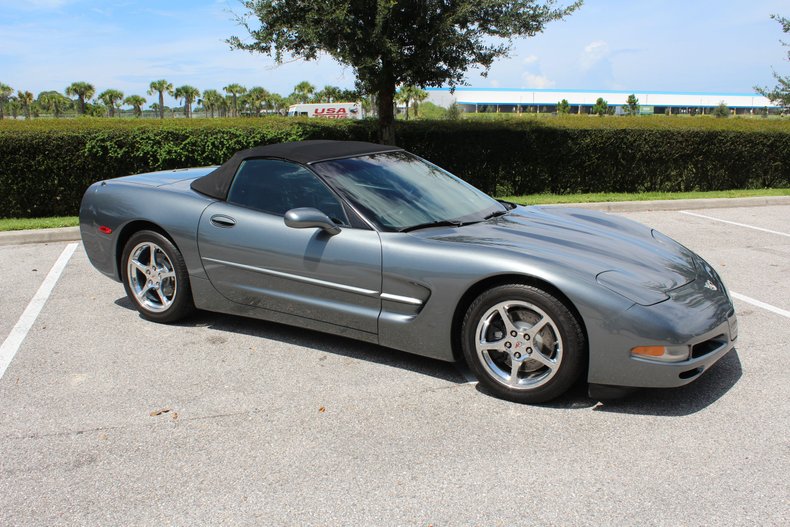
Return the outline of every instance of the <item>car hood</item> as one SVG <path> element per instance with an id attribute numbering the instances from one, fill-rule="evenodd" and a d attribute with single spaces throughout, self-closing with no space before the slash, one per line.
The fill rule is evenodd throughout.
<path id="1" fill-rule="evenodd" d="M 616 292 L 633 289 L 637 290 L 635 294 L 626 295 L 638 302 L 647 305 L 666 299 L 664 293 L 693 281 L 697 277 L 696 255 L 673 240 L 637 222 L 599 212 L 575 208 L 539 207 L 518 207 L 503 216 L 483 222 L 455 228 L 441 229 L 427 229 L 413 233 L 425 239 L 443 243 L 460 243 L 505 250 L 528 256 L 539 261 L 582 271 Z"/>

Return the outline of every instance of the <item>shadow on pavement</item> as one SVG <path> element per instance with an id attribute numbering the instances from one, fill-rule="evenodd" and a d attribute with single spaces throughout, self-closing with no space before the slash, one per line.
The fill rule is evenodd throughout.
<path id="1" fill-rule="evenodd" d="M 272 322 L 232 315 L 203 311 L 199 311 L 186 320 L 170 325 L 185 327 L 207 327 L 214 330 L 234 333 L 267 339 L 342 356 L 389 366 L 441 379 L 456 384 L 461 384 L 467 382 L 454 364 L 344 337 Z M 125 296 L 116 300 L 115 304 L 126 309 L 137 312 L 131 301 Z"/>
<path id="2" fill-rule="evenodd" d="M 348 338 L 266 321 L 224 314 L 199 311 L 186 321 L 172 325 L 184 327 L 207 327 L 214 330 L 258 337 L 307 348 L 402 369 L 437 378 L 456 384 L 462 384 L 467 382 L 462 373 L 466 367 Z M 704 409 L 719 399 L 735 385 L 743 374 L 736 348 L 721 359 L 698 379 L 686 386 L 669 389 L 640 389 L 620 399 L 598 401 L 587 397 L 587 383 L 582 379 L 565 394 L 551 402 L 539 406 L 544 408 L 569 409 L 589 409 L 606 412 L 673 417 L 693 414 Z M 126 296 L 116 299 L 115 304 L 126 309 L 137 311 Z M 477 383 L 476 389 L 487 396 L 494 396 Z"/>

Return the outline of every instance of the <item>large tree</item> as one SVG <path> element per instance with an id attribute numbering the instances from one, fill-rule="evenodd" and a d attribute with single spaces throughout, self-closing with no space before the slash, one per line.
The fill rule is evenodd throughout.
<path id="1" fill-rule="evenodd" d="M 78 99 L 78 112 L 81 114 L 85 114 L 85 108 L 86 100 L 91 99 L 95 93 L 95 89 L 92 84 L 85 82 L 74 82 L 65 89 L 65 94 L 68 96 L 76 96 Z"/>
<path id="2" fill-rule="evenodd" d="M 200 95 L 200 92 L 197 88 L 190 85 L 184 85 L 175 89 L 174 96 L 178 99 L 184 99 L 184 113 L 186 118 L 191 118 L 192 114 L 192 105 Z"/>
<path id="3" fill-rule="evenodd" d="M 10 99 L 14 92 L 13 88 L 1 82 L 0 83 L 0 119 L 4 119 L 4 113 L 3 113 L 5 105 L 10 101 Z"/>
<path id="4" fill-rule="evenodd" d="M 30 119 L 31 115 L 31 108 L 34 101 L 34 94 L 28 91 L 17 91 L 17 99 L 21 105 L 25 115 L 25 119 Z"/>
<path id="5" fill-rule="evenodd" d="M 119 107 L 123 100 L 124 96 L 123 92 L 115 89 L 107 89 L 98 95 L 98 99 L 107 107 L 109 114 L 111 118 L 115 116 L 115 110 Z"/>
<path id="6" fill-rule="evenodd" d="M 142 117 L 142 106 L 146 103 L 146 99 L 141 96 L 137 95 L 130 95 L 123 100 L 124 104 L 133 107 L 133 112 L 136 117 Z"/>
<path id="7" fill-rule="evenodd" d="M 424 100 L 429 95 L 426 91 L 414 86 L 404 86 L 396 93 L 396 100 L 403 103 L 405 106 L 405 118 L 409 120 L 409 109 L 412 102 L 418 104 Z M 416 105 L 415 107 L 415 117 L 417 116 Z"/>
<path id="8" fill-rule="evenodd" d="M 238 116 L 238 96 L 243 94 L 247 92 L 246 87 L 236 83 L 234 83 L 224 87 L 223 90 L 232 97 L 232 102 L 233 116 Z"/>
<path id="9" fill-rule="evenodd" d="M 38 103 L 41 108 L 52 113 L 56 118 L 61 116 L 66 109 L 74 102 L 70 99 L 57 91 L 45 91 L 40 93 L 37 98 Z"/>
<path id="10" fill-rule="evenodd" d="M 308 103 L 311 99 L 315 92 L 315 88 L 312 84 L 307 81 L 301 81 L 295 86 L 293 91 L 291 95 L 295 100 L 301 103 Z"/>
<path id="11" fill-rule="evenodd" d="M 210 112 L 210 117 L 214 119 L 215 111 L 219 109 L 224 101 L 223 97 L 216 89 L 207 89 L 203 91 L 203 97 L 199 101 L 199 102 L 207 112 Z"/>
<path id="12" fill-rule="evenodd" d="M 772 88 L 755 86 L 754 89 L 759 93 L 767 98 L 773 103 L 778 105 L 784 109 L 790 108 L 790 76 L 783 76 L 773 70 L 773 75 L 777 82 L 776 86 Z M 790 19 L 774 14 L 771 18 L 779 22 L 784 33 L 790 33 Z M 780 41 L 783 46 L 790 46 L 789 42 Z M 787 53 L 787 60 L 790 61 L 790 49 Z"/>
<path id="13" fill-rule="evenodd" d="M 149 86 L 148 95 L 154 95 L 154 93 L 158 93 L 159 102 L 157 107 L 160 115 L 160 119 L 164 119 L 164 113 L 165 109 L 164 102 L 164 93 L 174 96 L 173 85 L 164 79 L 155 81 L 152 81 Z"/>
<path id="14" fill-rule="evenodd" d="M 272 55 L 279 63 L 289 56 L 314 59 L 324 52 L 355 71 L 359 89 L 377 95 L 380 141 L 394 144 L 394 114 L 393 103 L 396 86 L 403 84 L 421 87 L 447 85 L 451 87 L 463 84 L 466 69 L 477 66 L 487 72 L 495 59 L 507 55 L 515 37 L 532 36 L 542 31 L 546 23 L 562 18 L 581 6 L 581 0 L 560 8 L 555 0 L 358 0 L 352 2 L 337 0 L 296 0 L 285 2 L 281 0 L 249 0 L 242 2 L 249 12 L 239 19 L 251 38 L 232 37 L 227 41 L 233 48 Z"/>

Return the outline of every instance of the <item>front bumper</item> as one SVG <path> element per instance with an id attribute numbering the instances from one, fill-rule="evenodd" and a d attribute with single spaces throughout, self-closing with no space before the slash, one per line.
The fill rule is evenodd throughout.
<path id="1" fill-rule="evenodd" d="M 633 387 L 678 387 L 692 382 L 731 350 L 737 341 L 737 318 L 731 301 L 717 275 L 705 264 L 699 277 L 693 282 L 670 293 L 670 300 L 650 306 L 634 305 L 615 320 L 610 320 L 588 327 L 590 354 L 588 380 L 590 384 Z M 661 362 L 631 355 L 631 348 L 650 345 L 667 346 L 689 346 L 689 359 L 677 362 Z M 714 279 L 719 287 L 711 290 L 709 281 Z"/>

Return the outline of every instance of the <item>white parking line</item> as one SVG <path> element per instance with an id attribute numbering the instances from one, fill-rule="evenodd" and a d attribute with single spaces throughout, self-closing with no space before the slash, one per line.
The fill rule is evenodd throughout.
<path id="1" fill-rule="evenodd" d="M 734 298 L 753 305 L 767 310 L 785 317 L 790 319 L 790 311 L 785 310 L 760 301 L 738 293 L 730 291 L 731 296 Z"/>
<path id="2" fill-rule="evenodd" d="M 783 236 L 790 237 L 790 234 L 772 230 L 745 224 L 717 218 L 701 214 L 691 212 L 687 211 L 678 211 L 682 214 L 698 217 L 710 220 L 724 223 L 760 231 Z"/>
<path id="3" fill-rule="evenodd" d="M 0 348 L 0 380 L 11 362 L 50 295 L 61 274 L 75 250 L 78 244 L 70 243 L 63 251 L 44 280 L 40 287 L 5 340 Z"/>

